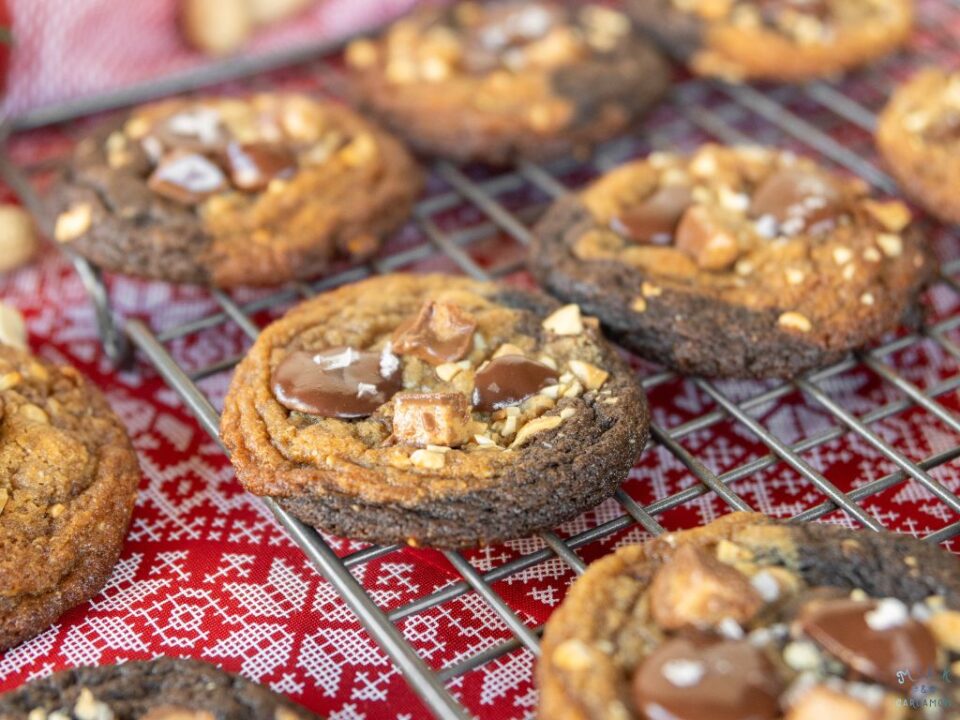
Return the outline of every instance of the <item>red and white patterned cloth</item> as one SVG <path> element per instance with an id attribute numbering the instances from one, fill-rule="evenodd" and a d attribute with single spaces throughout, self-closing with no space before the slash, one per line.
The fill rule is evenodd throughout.
<path id="1" fill-rule="evenodd" d="M 332 720 L 422 719 L 430 715 L 327 582 L 318 575 L 257 500 L 243 492 L 222 452 L 142 357 L 132 371 L 115 372 L 99 346 L 92 308 L 77 275 L 54 248 L 47 247 L 37 264 L 0 280 L 0 296 L 26 313 L 33 350 L 50 359 L 74 364 L 101 386 L 129 429 L 144 468 L 141 492 L 122 557 L 105 590 L 34 639 L 0 656 L 0 692 L 57 669 L 166 655 L 193 657 L 215 663 L 286 694 Z M 30 89 L 15 63 L 11 104 L 23 108 L 111 82 L 129 82 L 174 66 L 161 49 L 170 47 L 162 0 L 127 2 L 72 0 L 70 5 L 85 9 L 87 29 L 103 25 L 113 36 L 127 31 L 118 18 L 145 17 L 163 38 L 142 31 L 135 36 L 143 51 L 123 75 L 86 59 L 91 36 L 56 24 L 55 0 L 14 0 L 17 25 L 49 22 L 75 51 L 61 85 Z M 432 668 L 446 667 L 511 637 L 507 627 L 476 594 L 470 593 L 399 622 L 398 627 Z M 533 655 L 519 649 L 451 682 L 449 687 L 474 714 L 487 718 L 532 717 L 537 700 L 532 681 Z M 406 548 L 358 567 L 354 574 L 382 607 L 390 610 L 461 579 L 439 552 Z M 157 330 L 203 316 L 217 308 L 204 290 L 112 277 L 111 293 L 120 316 L 146 318 Z M 891 530 L 925 534 L 957 521 L 957 515 L 916 482 L 903 482 L 861 503 Z M 543 624 L 560 601 L 574 573 L 556 557 L 493 585 L 531 628 Z M 825 500 L 816 488 L 781 463 L 731 484 L 754 509 L 786 518 Z M 803 456 L 846 492 L 897 469 L 861 438 L 849 437 L 820 445 Z M 916 408 L 871 425 L 872 429 L 911 459 L 920 459 L 957 446 L 957 433 Z M 681 443 L 719 474 L 768 452 L 742 425 L 726 421 L 684 437 Z M 755 409 L 752 416 L 785 442 L 794 443 L 836 427 L 837 421 L 814 402 L 797 393 Z M 641 503 L 650 503 L 698 482 L 662 447 L 649 448 L 624 488 Z M 903 398 L 901 392 L 861 367 L 820 383 L 834 400 L 858 415 Z M 250 344 L 237 326 L 228 323 L 172 343 L 172 354 L 185 366 L 195 368 L 242 352 Z M 911 382 L 925 389 L 958 374 L 958 363 L 934 343 L 925 340 L 895 354 L 889 361 Z M 668 429 L 716 408 L 693 383 L 676 380 L 650 393 L 656 421 Z M 670 529 L 706 523 L 728 510 L 716 496 L 709 493 L 657 518 Z M 62 133 L 52 129 L 15 138 L 10 153 L 26 164 L 63 151 L 70 143 Z M 482 572 L 544 545 L 530 537 L 466 554 Z M 624 514 L 611 500 L 560 529 L 562 535 L 574 534 Z M 618 545 L 643 540 L 644 533 L 634 528 L 579 551 L 586 562 Z M 934 321 L 960 312 L 957 293 L 941 288 L 930 294 Z M 931 472 L 953 492 L 960 492 L 960 469 L 954 461 Z M 229 380 L 229 372 L 201 381 L 201 387 L 219 405 Z M 477 210 L 464 207 L 441 218 L 444 228 L 477 222 Z M 331 0 L 321 16 L 335 18 L 372 4 Z M 736 400 L 758 392 L 758 383 L 722 383 L 721 388 Z M 392 241 L 387 254 L 424 239 L 412 226 Z M 668 107 L 652 120 L 659 127 L 675 128 L 685 121 Z M 292 87 L 311 86 L 294 72 L 271 80 Z M 960 401 L 953 391 L 939 398 L 949 411 L 960 414 Z M 848 147 L 870 139 L 839 126 Z M 483 245 L 477 260 L 499 258 L 499 246 Z M 360 546 L 331 538 L 335 550 L 345 554 Z M 39 77 L 57 72 L 44 60 L 37 60 Z M 431 260 L 414 268 L 448 269 L 450 265 Z M 828 520 L 849 524 L 837 511 Z M 704 139 L 691 133 L 684 145 Z M 103 76 L 90 85 L 84 74 Z M 390 12 L 406 3 L 390 2 Z"/>

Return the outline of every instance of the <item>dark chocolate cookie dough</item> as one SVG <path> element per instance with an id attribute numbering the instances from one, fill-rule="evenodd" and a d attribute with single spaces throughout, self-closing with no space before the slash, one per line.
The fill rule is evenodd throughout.
<path id="1" fill-rule="evenodd" d="M 91 598 L 102 588 L 119 556 L 135 500 L 140 473 L 136 455 L 122 425 L 98 390 L 71 367 L 60 367 L 13 348 L 0 346 L 0 651 L 42 632 L 67 610 Z"/>
<path id="2" fill-rule="evenodd" d="M 347 109 L 333 103 L 291 94 L 263 94 L 245 98 L 207 97 L 170 100 L 134 109 L 125 120 L 108 122 L 80 142 L 49 202 L 56 216 L 55 238 L 108 270 L 177 282 L 210 284 L 215 286 L 270 285 L 316 276 L 338 260 L 362 260 L 374 254 L 384 237 L 405 221 L 422 184 L 421 172 L 400 143 Z"/>
<path id="3" fill-rule="evenodd" d="M 960 195 L 957 190 L 960 185 L 960 72 L 949 73 L 938 69 L 929 68 L 920 72 L 896 91 L 878 121 L 877 144 L 888 166 L 906 193 L 923 205 L 929 212 L 947 222 L 960 223 Z"/>
<path id="4" fill-rule="evenodd" d="M 863 720 L 956 718 L 960 693 L 951 669 L 960 657 L 960 576 L 956 557 L 912 537 L 852 531 L 829 525 L 785 525 L 751 513 L 732 514 L 697 530 L 666 534 L 643 545 L 625 547 L 590 566 L 547 624 L 537 673 L 541 720 L 665 718 L 672 720 Z"/>
<path id="5" fill-rule="evenodd" d="M 461 547 L 521 536 L 558 524 L 612 495 L 647 442 L 648 412 L 645 398 L 631 370 L 601 337 L 597 321 L 539 294 L 448 276 L 391 275 L 349 285 L 306 302 L 266 329 L 237 369 L 226 401 L 220 430 L 242 484 L 253 493 L 277 497 L 282 506 L 307 523 L 340 536 L 383 543 Z"/>
<path id="6" fill-rule="evenodd" d="M 793 82 L 833 75 L 867 63 L 903 45 L 909 37 L 913 20 L 913 0 L 627 0 L 627 10 L 640 27 L 661 43 L 670 54 L 682 56 L 695 73 L 737 81 L 758 79 Z"/>
<path id="7" fill-rule="evenodd" d="M 359 40 L 348 49 L 356 99 L 422 152 L 461 161 L 474 160 L 503 164 L 522 158 L 542 159 L 589 147 L 624 130 L 664 93 L 670 70 L 652 48 L 633 31 L 629 18 L 615 10 L 597 5 L 541 1 L 504 0 L 489 3 L 463 2 L 446 9 L 426 9 L 395 23 L 379 41 Z"/>
<path id="8" fill-rule="evenodd" d="M 70 669 L 29 683 L 0 697 L 0 720 L 318 720 L 315 715 L 261 686 L 202 662 L 182 659 L 162 658 L 145 662 L 129 662 L 121 665 Z"/>
<path id="9" fill-rule="evenodd" d="M 897 326 L 900 320 L 916 311 L 918 295 L 935 269 L 927 247 L 903 202 L 872 200 L 864 183 L 835 174 L 793 154 L 755 147 L 727 148 L 708 144 L 689 157 L 659 153 L 614 170 L 580 193 L 557 201 L 537 226 L 529 262 L 540 283 L 552 293 L 599 317 L 615 336 L 637 353 L 686 373 L 708 376 L 789 377 L 830 363 Z"/>

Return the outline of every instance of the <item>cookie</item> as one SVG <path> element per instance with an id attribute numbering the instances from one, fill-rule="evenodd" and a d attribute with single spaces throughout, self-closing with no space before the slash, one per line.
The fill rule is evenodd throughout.
<path id="1" fill-rule="evenodd" d="M 876 136 L 877 145 L 887 165 L 903 189 L 933 215 L 947 222 L 960 223 L 960 201 L 955 190 L 960 184 L 960 72 L 949 73 L 938 69 L 928 68 L 916 74 L 909 82 L 897 89 L 879 118 Z"/>
<path id="2" fill-rule="evenodd" d="M 601 337 L 596 320 L 582 315 L 575 305 L 562 306 L 541 294 L 450 276 L 389 275 L 346 286 L 307 301 L 264 330 L 235 373 L 226 401 L 220 429 L 241 483 L 254 494 L 274 496 L 281 506 L 308 524 L 339 536 L 379 543 L 464 547 L 520 536 L 561 523 L 609 497 L 629 472 L 647 439 L 648 413 L 645 398 L 631 370 Z"/>
<path id="3" fill-rule="evenodd" d="M 405 221 L 422 186 L 422 173 L 400 143 L 347 109 L 333 103 L 291 94 L 263 94 L 245 98 L 207 97 L 169 100 L 135 109 L 123 120 L 106 123 L 80 142 L 49 202 L 56 216 L 55 237 L 100 266 L 118 272 L 170 281 L 228 287 L 240 285 L 272 285 L 322 274 L 335 261 L 360 261 L 374 254 L 384 237 Z"/>
<path id="4" fill-rule="evenodd" d="M 476 160 L 505 165 L 521 158 L 541 160 L 585 149 L 624 130 L 658 100 L 668 85 L 669 69 L 656 51 L 635 33 L 628 18 L 618 11 L 592 4 L 578 6 L 561 2 L 507 0 L 491 3 L 462 2 L 447 9 L 425 9 L 395 23 L 380 40 L 357 40 L 346 51 L 352 74 L 354 99 L 409 141 L 418 151 L 459 161 Z"/>
<path id="5" fill-rule="evenodd" d="M 0 720 L 317 720 L 317 716 L 261 686 L 202 662 L 183 659 L 162 658 L 145 662 L 130 662 L 120 665 L 78 668 L 59 672 L 30 682 L 17 689 L 0 696 Z"/>
<path id="6" fill-rule="evenodd" d="M 789 377 L 833 362 L 889 330 L 916 310 L 918 297 L 935 266 L 906 206 L 898 201 L 871 200 L 863 182 L 831 173 L 808 159 L 770 149 L 706 145 L 689 157 L 658 153 L 613 170 L 579 193 L 559 200 L 536 226 L 529 265 L 545 289 L 596 316 L 631 350 L 685 373 L 725 377 Z"/>
<path id="7" fill-rule="evenodd" d="M 73 368 L 57 366 L 21 350 L 0 345 L 0 549 L 0 651 L 42 632 L 64 612 L 94 596 L 102 588 L 119 556 L 132 511 L 140 476 L 137 457 L 122 425 L 99 391 Z"/>
<path id="8" fill-rule="evenodd" d="M 849 530 L 823 524 L 785 525 L 751 513 L 737 513 L 695 530 L 666 534 L 643 545 L 627 546 L 595 563 L 575 583 L 546 626 L 537 674 L 542 720 L 587 720 L 593 718 L 628 718 L 795 720 L 955 717 L 954 711 L 929 716 L 908 701 L 944 701 L 949 709 L 960 701 L 960 690 L 950 674 L 950 664 L 960 658 L 960 576 L 956 557 L 912 537 Z"/>
<path id="9" fill-rule="evenodd" d="M 685 60 L 692 71 L 701 75 L 720 77 L 730 81 L 761 80 L 797 82 L 834 75 L 868 63 L 893 51 L 907 41 L 913 24 L 913 1 L 908 0 L 628 0 L 627 10 L 640 27 L 662 44 L 668 52 Z"/>

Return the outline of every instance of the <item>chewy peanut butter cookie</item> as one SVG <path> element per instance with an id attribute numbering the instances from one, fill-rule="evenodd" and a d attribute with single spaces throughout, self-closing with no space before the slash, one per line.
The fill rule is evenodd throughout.
<path id="1" fill-rule="evenodd" d="M 129 662 L 120 665 L 71 669 L 32 681 L 0 697 L 0 720 L 318 720 L 317 716 L 261 686 L 202 662 L 183 659 L 162 658 L 145 662 Z"/>
<path id="2" fill-rule="evenodd" d="M 0 346 L 0 651 L 41 632 L 67 610 L 89 599 L 101 589 L 119 556 L 135 500 L 140 474 L 137 458 L 124 429 L 101 394 L 73 368 L 56 366 L 15 348 Z"/>
<path id="3" fill-rule="evenodd" d="M 376 252 L 384 236 L 404 222 L 422 185 L 421 173 L 405 149 L 395 140 L 342 106 L 297 95 L 264 94 L 241 99 L 213 97 L 170 100 L 134 109 L 123 122 L 110 122 L 79 143 L 52 200 L 56 238 L 108 270 L 171 281 L 219 286 L 270 285 L 323 273 L 334 260 L 362 260 Z"/>
<path id="4" fill-rule="evenodd" d="M 628 0 L 628 11 L 641 27 L 660 42 L 672 54 L 682 56 L 695 73 L 737 81 L 753 79 L 792 82 L 833 75 L 864 64 L 889 53 L 905 43 L 911 31 L 913 19 L 913 0 Z"/>
<path id="5" fill-rule="evenodd" d="M 906 192 L 934 215 L 947 222 L 960 223 L 960 196 L 956 190 L 960 185 L 960 72 L 949 73 L 936 69 L 925 69 L 896 91 L 880 117 L 877 132 L 878 146 L 888 166 Z"/>
<path id="6" fill-rule="evenodd" d="M 489 3 L 463 2 L 446 9 L 426 9 L 395 23 L 379 41 L 359 40 L 348 48 L 347 59 L 354 72 L 355 98 L 420 151 L 461 161 L 474 160 L 503 164 L 522 158 L 544 159 L 588 147 L 620 132 L 658 100 L 667 86 L 670 71 L 656 52 L 633 31 L 629 18 L 617 11 L 597 5 L 541 1 L 504 0 Z"/>
<path id="7" fill-rule="evenodd" d="M 648 424 L 646 400 L 632 372 L 600 335 L 597 321 L 541 295 L 455 277 L 391 275 L 349 285 L 306 302 L 266 329 L 238 368 L 225 403 L 221 431 L 241 483 L 253 493 L 277 497 L 282 506 L 308 524 L 344 537 L 375 542 L 457 547 L 516 537 L 557 524 L 611 496 L 646 444 Z"/>
<path id="8" fill-rule="evenodd" d="M 628 546 L 595 563 L 575 583 L 546 628 L 539 667 L 540 717 L 544 720 L 637 719 L 662 720 L 908 720 L 957 718 L 960 688 L 954 675 L 960 655 L 960 570 L 956 557 L 911 537 L 851 531 L 828 525 L 785 525 L 748 513 L 730 515 L 697 530 L 668 534 L 642 545 Z"/>
<path id="9" fill-rule="evenodd" d="M 745 377 L 788 377 L 835 361 L 892 328 L 911 311 L 934 265 L 904 203 L 872 200 L 862 182 L 839 176 L 792 154 L 754 147 L 728 148 L 708 144 L 689 157 L 658 153 L 614 170 L 578 194 L 558 201 L 537 225 L 529 263 L 545 288 L 600 318 L 628 347 L 645 356 L 692 375 Z"/>

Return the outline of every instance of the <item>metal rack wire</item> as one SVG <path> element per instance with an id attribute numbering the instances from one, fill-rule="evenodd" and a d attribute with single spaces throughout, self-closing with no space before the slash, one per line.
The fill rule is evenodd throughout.
<path id="1" fill-rule="evenodd" d="M 839 510 L 862 527 L 883 532 L 883 524 L 863 507 L 863 501 L 892 487 L 913 481 L 924 488 L 957 519 L 924 538 L 935 544 L 960 535 L 960 498 L 930 472 L 960 456 L 960 418 L 941 400 L 960 389 L 960 373 L 920 388 L 897 371 L 891 357 L 921 342 L 933 342 L 948 357 L 960 363 L 960 346 L 949 337 L 960 325 L 960 311 L 933 323 L 901 334 L 868 351 L 791 383 L 764 386 L 746 398 L 736 398 L 721 384 L 702 379 L 685 379 L 714 402 L 716 409 L 670 427 L 654 422 L 651 438 L 682 464 L 696 482 L 677 492 L 643 505 L 622 489 L 615 495 L 623 514 L 565 538 L 550 530 L 541 534 L 544 546 L 481 573 L 461 552 L 444 553 L 461 580 L 388 610 L 380 606 L 351 573 L 358 566 L 397 551 L 398 547 L 369 547 L 340 558 L 323 538 L 266 499 L 266 505 L 405 676 L 412 688 L 439 719 L 466 718 L 472 714 L 447 690 L 451 680 L 519 648 L 538 656 L 540 628 L 527 625 L 493 584 L 558 557 L 576 575 L 586 568 L 579 551 L 634 526 L 654 535 L 665 530 L 657 516 L 712 493 L 734 510 L 752 509 L 734 488 L 737 481 L 784 462 L 825 499 L 795 515 L 796 520 L 816 520 Z M 170 350 L 171 343 L 213 327 L 235 324 L 251 341 L 258 336 L 260 312 L 375 273 L 386 272 L 440 255 L 466 274 L 479 279 L 501 278 L 522 268 L 516 252 L 491 267 L 471 254 L 484 241 L 497 235 L 521 249 L 530 242 L 530 225 L 549 199 L 565 194 L 583 166 L 568 160 L 544 167 L 526 162 L 499 174 L 475 176 L 471 171 L 441 161 L 432 170 L 445 189 L 418 203 L 414 215 L 421 241 L 363 267 L 348 269 L 313 283 L 299 283 L 245 303 L 224 292 L 211 291 L 219 309 L 207 316 L 158 332 L 142 319 L 131 319 L 119 327 L 109 307 L 109 296 L 99 271 L 80 258 L 73 259 L 95 303 L 106 350 L 117 361 L 127 356 L 127 339 L 179 395 L 211 437 L 218 440 L 219 414 L 197 382 L 230 370 L 237 356 L 192 369 L 179 365 Z M 846 124 L 865 135 L 873 129 L 875 107 L 856 99 L 865 87 L 881 99 L 892 82 L 883 65 L 843 84 L 822 82 L 774 91 L 689 80 L 677 85 L 669 101 L 669 120 L 646 130 L 643 138 L 621 138 L 602 147 L 589 162 L 590 171 L 600 171 L 639 151 L 688 144 L 691 136 L 731 143 L 753 140 L 757 122 L 764 132 L 853 172 L 885 192 L 897 191 L 891 179 L 850 145 L 840 143 L 822 126 Z M 401 620 L 451 601 L 474 591 L 509 628 L 512 638 L 434 672 L 396 627 Z M 897 469 L 850 491 L 842 490 L 803 456 L 809 451 L 850 436 L 859 438 Z M 719 474 L 684 445 L 682 440 L 725 421 L 740 425 L 766 447 L 766 453 Z M 939 420 L 958 440 L 948 448 L 922 459 L 912 459 L 870 426 L 913 409 L 921 409 Z M 837 422 L 833 427 L 797 442 L 781 438 L 756 419 L 754 411 L 798 392 Z M 898 391 L 898 398 L 857 416 L 824 389 L 830 379 L 863 367 Z M 953 57 L 953 39 L 942 30 L 944 12 L 960 21 L 960 2 L 942 3 L 931 0 L 922 4 L 921 24 L 931 56 Z M 466 203 L 484 218 L 473 226 L 445 231 L 440 217 Z M 960 294 L 960 260 L 944 263 L 936 292 Z M 677 380 L 671 372 L 655 371 L 642 380 L 649 391 Z M 29 184 L 7 166 L 19 191 L 31 202 Z M 953 247 L 958 237 L 941 227 L 941 246 Z M 816 123 L 796 107 L 815 107 Z M 516 193 L 530 200 L 513 208 Z"/>

